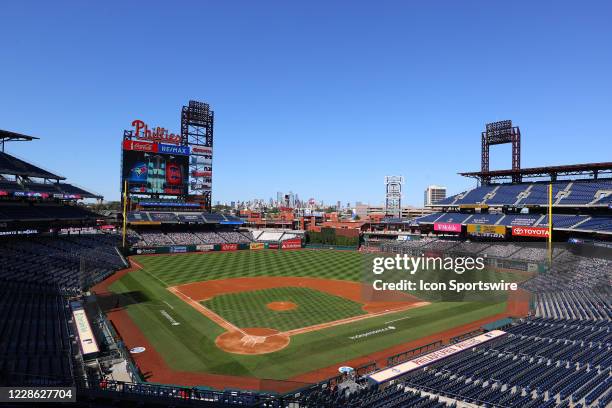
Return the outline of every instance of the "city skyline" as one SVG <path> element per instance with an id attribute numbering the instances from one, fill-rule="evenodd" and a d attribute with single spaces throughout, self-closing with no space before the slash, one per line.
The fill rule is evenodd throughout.
<path id="1" fill-rule="evenodd" d="M 284 2 L 257 4 L 197 3 L 178 9 L 171 3 L 147 8 L 138 3 L 73 5 L 59 8 L 52 3 L 24 2 L 2 4 L 4 22 L 0 29 L 0 43 L 4 62 L 0 70 L 4 98 L 0 98 L 0 128 L 42 138 L 34 142 L 6 144 L 6 152 L 25 158 L 111 200 L 120 199 L 120 144 L 123 133 L 135 118 L 176 133 L 180 130 L 179 109 L 191 99 L 207 102 L 216 113 L 212 202 L 263 197 L 288 189 L 329 203 L 355 201 L 378 203 L 384 199 L 384 175 L 401 174 L 405 179 L 403 204 L 419 206 L 427 184 L 447 185 L 449 196 L 473 188 L 476 182 L 456 174 L 480 169 L 480 134 L 486 123 L 509 118 L 522 129 L 522 167 L 608 161 L 610 132 L 607 119 L 612 108 L 612 57 L 608 51 L 612 30 L 607 20 L 612 8 L 609 2 L 592 2 L 588 8 L 558 1 L 554 7 L 530 2 L 457 4 L 451 1 L 436 5 L 396 3 L 396 7 L 373 7 L 368 2 L 290 4 Z M 491 169 L 510 168 L 506 145 L 491 150 Z M 192 54 L 192 44 L 184 39 L 207 38 L 207 52 Z M 135 29 L 113 29 L 133 26 L 136 21 L 148 22 Z M 521 31 L 513 24 L 502 24 L 498 21 L 520 22 Z M 188 55 L 189 65 L 176 64 Z"/>

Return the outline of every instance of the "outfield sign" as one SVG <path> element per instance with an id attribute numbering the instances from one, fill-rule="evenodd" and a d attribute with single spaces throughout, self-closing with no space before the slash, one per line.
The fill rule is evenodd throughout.
<path id="1" fill-rule="evenodd" d="M 548 228 L 542 227 L 534 227 L 516 226 L 512 226 L 512 235 L 515 236 L 533 237 L 540 238 L 548 238 L 549 234 Z"/>
<path id="2" fill-rule="evenodd" d="M 296 239 L 291 239 L 283 241 L 282 241 L 281 245 L 281 249 L 297 249 L 302 247 L 302 243 L 300 238 L 294 238 Z"/>
<path id="3" fill-rule="evenodd" d="M 434 231 L 445 232 L 461 232 L 461 224 L 455 223 L 437 222 L 435 223 L 434 224 Z"/>
<path id="4" fill-rule="evenodd" d="M 160 246 L 139 248 L 132 248 L 131 253 L 135 255 L 170 254 L 197 252 L 227 251 L 250 250 L 277 249 L 295 249 L 302 248 L 302 244 L 300 238 L 283 241 L 282 246 L 277 243 L 270 243 L 256 242 L 236 244 L 237 243 L 211 244 Z"/>
<path id="5" fill-rule="evenodd" d="M 238 245 L 236 244 L 221 244 L 221 246 L 220 250 L 223 251 L 233 251 L 238 250 Z"/>
<path id="6" fill-rule="evenodd" d="M 406 374 L 410 372 L 424 367 L 430 364 L 485 343 L 504 336 L 506 332 L 499 330 L 494 330 L 470 339 L 454 344 L 433 352 L 429 353 L 406 362 L 380 371 L 376 373 L 369 375 L 368 379 L 378 384 L 386 382 Z"/>
<path id="7" fill-rule="evenodd" d="M 470 235 L 491 238 L 505 238 L 506 228 L 504 225 L 473 224 L 467 224 L 467 233 Z"/>

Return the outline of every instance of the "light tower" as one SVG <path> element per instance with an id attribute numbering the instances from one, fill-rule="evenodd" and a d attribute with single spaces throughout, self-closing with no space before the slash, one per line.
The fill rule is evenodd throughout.
<path id="1" fill-rule="evenodd" d="M 188 105 L 183 107 L 181 111 L 181 130 L 182 144 L 190 146 L 191 154 L 189 168 L 189 191 L 192 196 L 199 197 L 207 211 L 211 212 L 212 200 L 212 162 L 214 113 L 206 103 L 190 100 Z"/>
<path id="2" fill-rule="evenodd" d="M 402 185 L 404 184 L 404 180 L 403 176 L 385 176 L 385 187 L 386 191 L 385 210 L 385 215 L 395 217 L 401 218 L 401 207 Z"/>
<path id="3" fill-rule="evenodd" d="M 513 172 L 512 179 L 513 184 L 522 182 L 520 171 L 521 167 L 521 134 L 518 126 L 513 126 L 511 120 L 505 120 L 486 124 L 485 131 L 481 133 L 481 172 L 484 173 L 482 177 L 482 184 L 489 184 L 492 178 L 487 174 L 489 171 L 489 151 L 491 145 L 508 144 L 512 144 L 512 168 Z"/>

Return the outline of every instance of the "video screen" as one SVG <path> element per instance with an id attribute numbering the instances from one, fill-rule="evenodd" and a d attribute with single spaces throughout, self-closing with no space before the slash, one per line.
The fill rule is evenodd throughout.
<path id="1" fill-rule="evenodd" d="M 123 163 L 122 186 L 127 179 L 128 193 L 139 194 L 182 195 L 187 194 L 188 178 L 188 164 L 189 156 L 181 155 L 162 154 L 153 152 L 131 151 L 123 150 Z"/>

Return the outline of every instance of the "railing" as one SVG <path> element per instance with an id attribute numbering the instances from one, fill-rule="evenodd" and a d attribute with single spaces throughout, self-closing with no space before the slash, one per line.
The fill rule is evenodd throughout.
<path id="1" fill-rule="evenodd" d="M 440 340 L 403 352 L 397 354 L 393 356 L 387 358 L 387 366 L 391 366 L 399 364 L 406 361 L 411 357 L 427 352 L 437 349 L 443 346 L 443 342 Z"/>

